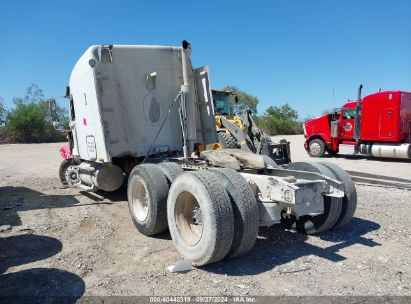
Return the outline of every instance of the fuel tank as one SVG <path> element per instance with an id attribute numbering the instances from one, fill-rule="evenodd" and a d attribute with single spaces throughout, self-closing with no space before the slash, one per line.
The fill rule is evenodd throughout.
<path id="1" fill-rule="evenodd" d="M 79 165 L 78 176 L 81 184 L 91 188 L 97 188 L 106 191 L 114 191 L 118 189 L 122 184 L 124 180 L 124 173 L 121 168 L 115 165 L 108 165 L 89 162 L 84 162 Z"/>
<path id="2" fill-rule="evenodd" d="M 402 144 L 373 144 L 371 147 L 371 155 L 375 157 L 400 158 L 403 159 L 410 159 L 411 157 L 411 144 L 405 143 Z"/>

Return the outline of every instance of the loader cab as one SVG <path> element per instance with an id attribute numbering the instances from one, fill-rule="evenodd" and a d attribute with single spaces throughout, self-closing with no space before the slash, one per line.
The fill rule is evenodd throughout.
<path id="1" fill-rule="evenodd" d="M 232 115 L 230 107 L 230 95 L 232 95 L 232 91 L 216 90 L 212 90 L 212 95 L 215 111 L 215 115 L 231 116 Z"/>

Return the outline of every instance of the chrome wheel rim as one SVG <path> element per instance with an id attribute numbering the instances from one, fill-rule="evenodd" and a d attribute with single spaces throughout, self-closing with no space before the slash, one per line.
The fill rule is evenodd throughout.
<path id="1" fill-rule="evenodd" d="M 316 155 L 320 154 L 321 148 L 320 144 L 316 142 L 312 143 L 310 145 L 310 150 L 312 153 L 312 154 Z"/>

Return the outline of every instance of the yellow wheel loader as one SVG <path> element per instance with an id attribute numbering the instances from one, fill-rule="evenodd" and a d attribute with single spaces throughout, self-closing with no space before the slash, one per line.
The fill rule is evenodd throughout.
<path id="1" fill-rule="evenodd" d="M 252 117 L 252 112 L 248 109 L 241 111 L 238 110 L 238 96 L 231 91 L 223 90 L 212 90 L 212 94 L 215 111 L 215 119 L 219 143 L 222 148 L 227 149 L 234 149 L 239 148 L 242 150 L 266 156 L 275 161 L 276 165 L 291 163 L 290 150 L 290 145 L 288 141 L 282 140 L 278 143 L 274 143 L 269 136 L 260 130 L 255 123 Z M 234 111 L 231 110 L 230 101 L 232 97 L 234 100 Z"/>

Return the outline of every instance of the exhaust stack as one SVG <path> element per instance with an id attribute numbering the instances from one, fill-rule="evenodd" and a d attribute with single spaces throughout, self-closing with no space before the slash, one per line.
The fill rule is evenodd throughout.
<path id="1" fill-rule="evenodd" d="M 189 156 L 194 150 L 194 145 L 197 141 L 197 135 L 196 124 L 197 120 L 196 103 L 196 99 L 194 89 L 194 78 L 193 71 L 191 63 L 191 47 L 190 43 L 185 40 L 182 43 L 182 53 L 181 51 L 182 59 L 183 85 L 181 86 L 182 98 L 182 106 L 183 116 L 185 116 L 185 121 L 186 125 L 185 130 L 186 147 L 184 147 L 185 157 L 187 157 L 187 152 Z"/>
<path id="2" fill-rule="evenodd" d="M 357 144 L 359 143 L 361 134 L 361 103 L 362 99 L 361 96 L 363 85 L 361 84 L 358 90 L 357 102 L 355 110 L 355 123 L 354 134 L 354 138 Z"/>

